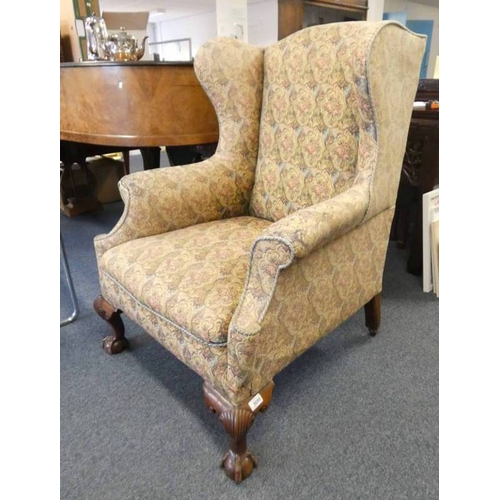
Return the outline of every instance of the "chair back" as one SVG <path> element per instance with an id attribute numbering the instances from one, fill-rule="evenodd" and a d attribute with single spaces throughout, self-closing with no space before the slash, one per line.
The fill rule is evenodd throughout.
<path id="1" fill-rule="evenodd" d="M 299 31 L 267 48 L 264 54 L 264 81 L 258 155 L 254 186 L 250 204 L 250 215 L 276 221 L 298 210 L 331 198 L 356 184 L 371 180 L 377 161 L 378 150 L 376 114 L 370 89 L 370 66 L 372 44 L 381 30 L 389 25 L 412 39 L 407 30 L 394 23 L 349 22 L 315 26 Z M 411 111 L 411 101 L 404 103 Z M 399 51 L 400 47 L 392 46 L 392 50 Z M 413 52 L 407 56 L 416 59 Z"/>

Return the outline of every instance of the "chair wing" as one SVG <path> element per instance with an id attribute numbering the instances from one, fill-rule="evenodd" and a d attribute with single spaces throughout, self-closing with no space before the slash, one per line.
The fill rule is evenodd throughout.
<path id="1" fill-rule="evenodd" d="M 263 49 L 246 44 L 230 38 L 220 37 L 204 44 L 197 53 L 194 68 L 197 76 L 215 108 L 219 123 L 219 142 L 217 151 L 240 155 L 251 164 L 251 170 L 254 172 L 258 149 L 259 122 L 262 100 L 263 70 Z"/>
<path id="2" fill-rule="evenodd" d="M 413 106 L 419 79 L 419 70 L 425 47 L 426 36 L 413 33 L 398 23 L 389 22 L 383 23 L 372 43 L 367 63 L 367 72 L 370 98 L 376 129 L 376 149 L 366 148 L 366 156 L 373 165 L 370 181 L 370 206 L 364 219 L 367 220 L 384 210 L 395 205 L 401 170 Z M 370 159 L 376 154 L 375 160 Z"/>
<path id="3" fill-rule="evenodd" d="M 217 150 L 214 156 L 203 162 L 187 166 L 160 169 L 140 172 L 127 176 L 121 180 L 119 186 L 125 209 L 121 219 L 110 233 L 96 238 L 95 245 L 98 258 L 115 246 L 136 238 L 150 236 L 204 222 L 243 215 L 247 210 L 253 184 L 258 145 L 259 118 L 262 98 L 263 64 L 263 50 L 229 38 L 221 37 L 207 43 L 199 50 L 195 63 L 195 72 L 211 100 L 219 120 L 220 137 Z"/>

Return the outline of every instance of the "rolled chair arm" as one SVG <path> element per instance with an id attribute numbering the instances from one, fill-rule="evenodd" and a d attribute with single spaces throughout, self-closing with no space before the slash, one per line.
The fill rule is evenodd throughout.
<path id="1" fill-rule="evenodd" d="M 276 222 L 263 231 L 254 243 L 251 251 L 248 274 L 243 293 L 231 323 L 231 328 L 245 335 L 251 335 L 257 333 L 275 289 L 279 272 L 290 265 L 296 259 L 303 258 L 318 248 L 346 233 L 361 223 L 368 207 L 369 195 L 369 186 L 365 183 L 349 189 L 329 200 L 300 210 Z"/>
<path id="2" fill-rule="evenodd" d="M 358 226 L 362 221 L 368 206 L 369 188 L 366 183 L 349 189 L 334 198 L 298 211 L 268 227 L 253 244 L 245 287 L 229 328 L 228 347 L 228 365 L 227 390 L 242 398 L 246 393 L 241 391 L 242 387 L 251 387 L 252 381 L 247 378 L 253 372 L 253 368 L 245 365 L 245 360 L 254 358 L 248 354 L 258 347 L 259 333 L 269 306 L 279 284 L 278 278 L 280 271 L 295 263 L 299 266 L 301 259 Z"/>
<path id="3" fill-rule="evenodd" d="M 272 238 L 287 242 L 290 247 L 294 257 L 301 258 L 306 256 L 315 250 L 349 231 L 361 223 L 368 207 L 369 197 L 369 189 L 368 182 L 355 186 L 328 200 L 300 210 L 276 222 L 264 231 L 262 238 Z"/>
<path id="4" fill-rule="evenodd" d="M 217 152 L 213 157 L 202 162 L 179 167 L 171 167 L 139 172 L 125 177 L 119 183 L 120 192 L 125 205 L 123 215 L 110 233 L 96 236 L 94 242 L 98 258 L 111 248 L 136 238 L 155 235 L 205 222 L 243 215 L 247 206 L 253 182 L 253 170 L 247 165 L 248 159 L 243 156 Z"/>

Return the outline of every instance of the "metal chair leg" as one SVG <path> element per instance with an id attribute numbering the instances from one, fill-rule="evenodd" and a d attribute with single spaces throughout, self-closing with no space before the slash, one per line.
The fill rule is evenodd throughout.
<path id="1" fill-rule="evenodd" d="M 60 321 L 60 327 L 64 326 L 74 321 L 78 314 L 78 309 L 77 300 L 70 271 L 63 242 L 62 236 L 60 233 L 60 247 L 62 259 L 63 266 L 66 277 L 67 283 L 69 290 L 71 299 L 73 306 L 73 311 L 70 316 Z"/>

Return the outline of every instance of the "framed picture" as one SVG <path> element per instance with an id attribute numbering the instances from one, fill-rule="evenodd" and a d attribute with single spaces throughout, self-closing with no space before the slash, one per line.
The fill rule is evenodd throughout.
<path id="1" fill-rule="evenodd" d="M 438 264 L 439 234 L 439 189 L 434 190 L 423 194 L 422 201 L 422 222 L 423 260 L 423 292 L 429 292 L 434 290 L 437 295 L 438 291 Z"/>

